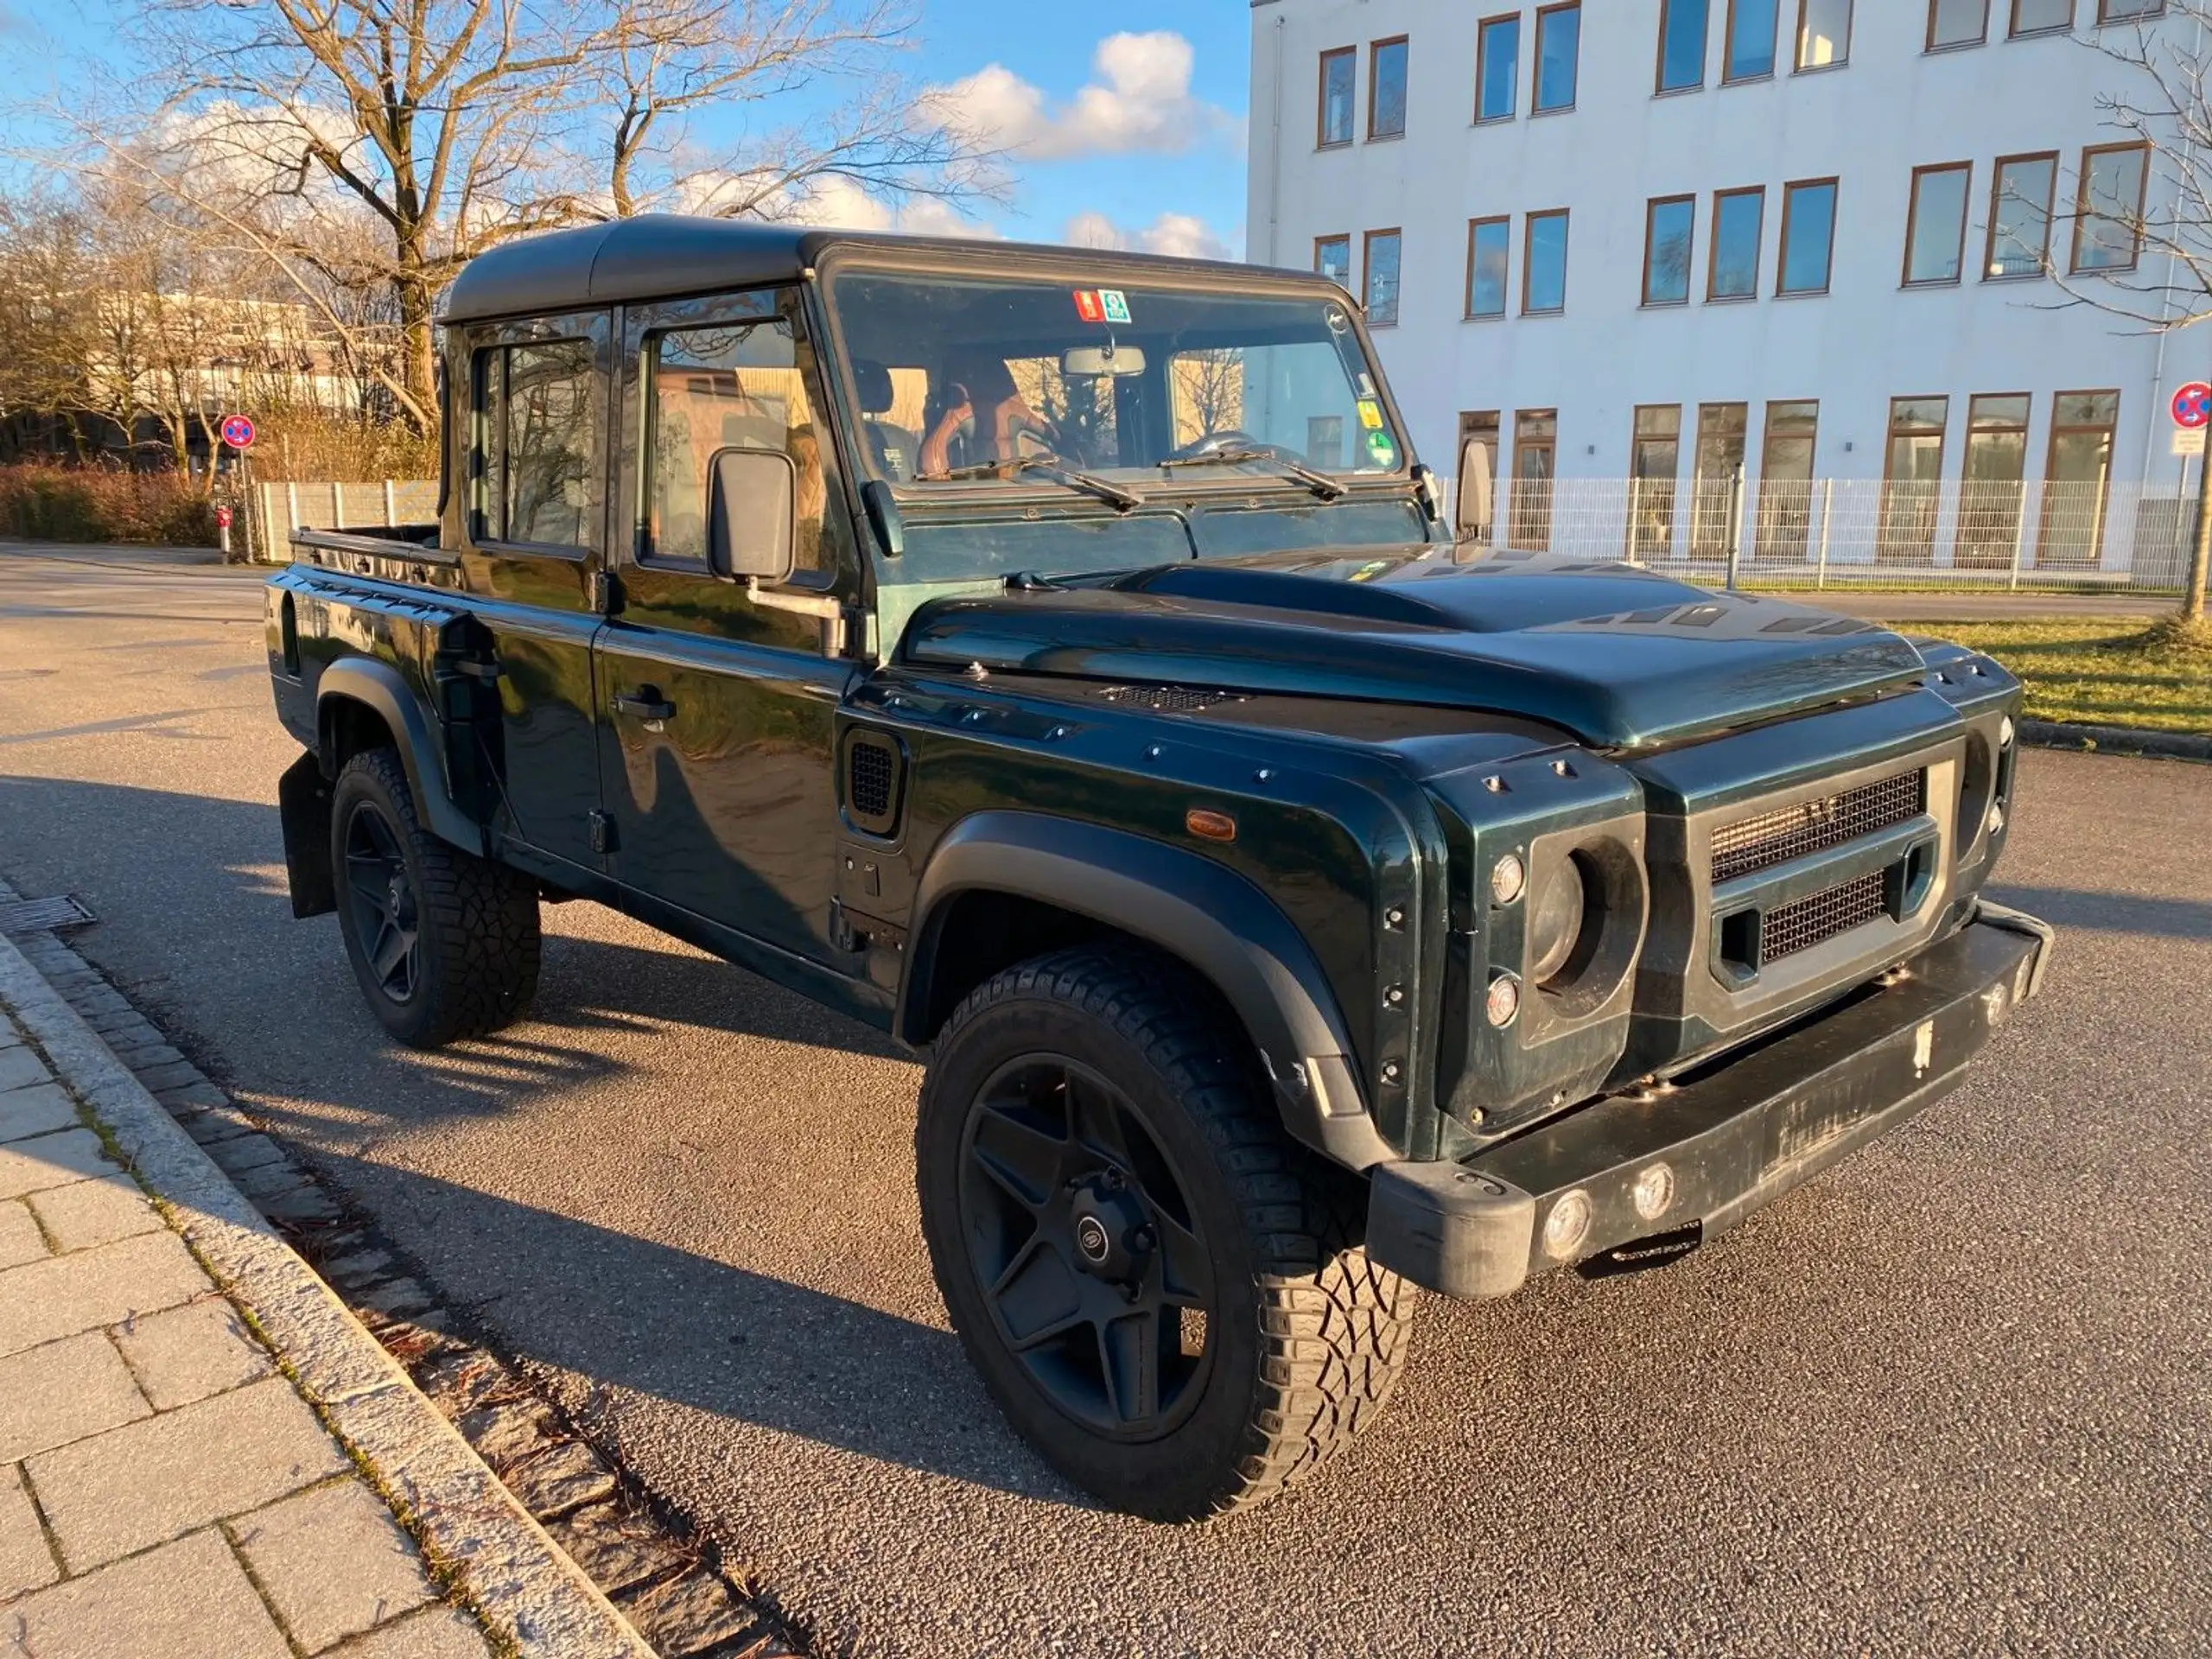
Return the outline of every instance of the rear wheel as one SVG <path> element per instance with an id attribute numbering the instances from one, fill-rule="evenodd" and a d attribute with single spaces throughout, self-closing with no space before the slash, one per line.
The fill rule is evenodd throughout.
<path id="1" fill-rule="evenodd" d="M 519 874 L 445 842 L 425 829 L 417 818 L 405 770 L 393 749 L 381 748 L 358 754 L 341 770 L 332 799 L 332 861 L 341 931 L 356 977 L 373 1012 L 392 1036 L 412 1046 L 428 1048 L 494 1031 L 523 1017 L 536 990 L 541 950 L 535 887 Z"/>
<path id="2" fill-rule="evenodd" d="M 1378 1413 L 1396 1382 L 1409 1333 L 1413 1289 L 1368 1261 L 1359 1244 L 1363 1187 L 1290 1141 L 1217 999 L 1175 965 L 1136 951 L 1078 947 L 1007 969 L 969 996 L 941 1032 L 922 1096 L 917 1148 L 922 1214 L 938 1283 L 969 1357 L 1015 1427 L 1063 1474 L 1114 1506 L 1159 1520 L 1195 1520 L 1260 1501 L 1309 1474 Z"/>

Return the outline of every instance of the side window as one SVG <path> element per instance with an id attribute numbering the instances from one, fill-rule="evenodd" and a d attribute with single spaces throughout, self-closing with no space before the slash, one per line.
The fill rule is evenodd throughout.
<path id="1" fill-rule="evenodd" d="M 710 324 L 670 329 L 649 337 L 651 486 L 647 505 L 646 552 L 656 562 L 706 565 L 707 512 L 714 455 L 728 448 L 777 451 L 791 457 L 798 483 L 794 525 L 797 569 L 803 572 L 831 570 L 836 564 L 828 474 L 830 435 L 822 420 L 814 359 L 791 296 L 742 296 L 741 314 Z"/>
<path id="2" fill-rule="evenodd" d="M 486 541 L 579 549 L 589 545 L 593 474 L 601 452 L 594 384 L 594 351 L 588 340 L 566 340 L 512 345 L 478 354 L 482 480 L 476 511 L 476 537 Z"/>

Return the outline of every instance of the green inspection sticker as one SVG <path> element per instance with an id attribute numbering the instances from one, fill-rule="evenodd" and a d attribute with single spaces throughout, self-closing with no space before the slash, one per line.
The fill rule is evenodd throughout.
<path id="1" fill-rule="evenodd" d="M 1396 457 L 1395 444 L 1388 431 L 1376 430 L 1365 434 L 1365 446 L 1370 461 L 1378 467 L 1388 468 L 1395 466 Z"/>

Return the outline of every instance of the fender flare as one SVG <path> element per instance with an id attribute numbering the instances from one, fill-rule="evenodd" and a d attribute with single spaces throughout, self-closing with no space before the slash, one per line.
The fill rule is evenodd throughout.
<path id="1" fill-rule="evenodd" d="M 902 977 L 894 1029 L 909 1043 L 923 1044 L 931 977 L 954 897 L 980 889 L 1033 899 L 1097 920 L 1179 957 L 1211 981 L 1243 1022 L 1274 1084 L 1286 1126 L 1296 1138 L 1348 1168 L 1363 1169 L 1402 1155 L 1378 1130 L 1363 1099 L 1343 1019 L 1320 966 L 1294 924 L 1248 880 L 1192 852 L 1128 832 L 1018 810 L 983 810 L 961 820 L 938 841 L 916 891 L 906 971 Z"/>
<path id="2" fill-rule="evenodd" d="M 422 703 L 394 667 L 378 659 L 346 657 L 322 670 L 316 686 L 318 752 L 327 775 L 333 775 L 329 705 L 339 697 L 358 702 L 377 714 L 393 734 L 416 807 L 426 826 L 439 836 L 481 856 L 486 849 L 483 827 L 467 816 L 453 800 L 443 770 L 439 744 Z"/>

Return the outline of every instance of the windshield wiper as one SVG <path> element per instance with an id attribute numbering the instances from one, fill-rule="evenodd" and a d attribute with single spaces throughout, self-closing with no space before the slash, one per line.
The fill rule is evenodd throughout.
<path id="1" fill-rule="evenodd" d="M 983 477 L 1002 473 L 1033 474 L 1103 499 L 1125 512 L 1144 505 L 1142 497 L 1107 480 L 1065 467 L 1051 457 L 1037 455 L 965 465 L 925 475 L 917 474 L 917 482 L 948 481 Z"/>
<path id="2" fill-rule="evenodd" d="M 1270 466 L 1284 475 L 1303 483 L 1322 499 L 1333 501 L 1347 493 L 1344 486 L 1334 479 L 1292 461 L 1269 449 L 1248 448 L 1223 450 L 1183 457 L 1170 457 L 1158 463 L 1164 471 L 1211 464 L 1225 465 L 1258 463 Z"/>

